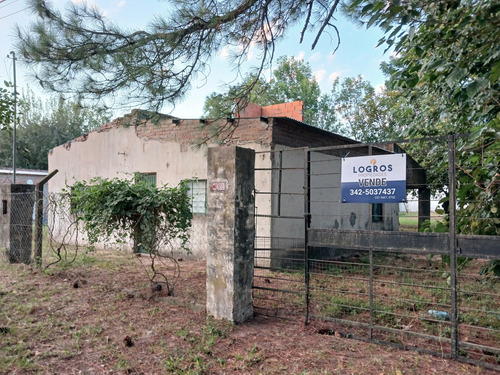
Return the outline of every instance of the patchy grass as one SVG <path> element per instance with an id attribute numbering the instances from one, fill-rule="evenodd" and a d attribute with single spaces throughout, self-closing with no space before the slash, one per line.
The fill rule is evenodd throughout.
<path id="1" fill-rule="evenodd" d="M 257 316 L 248 323 L 237 325 L 207 317 L 205 311 L 205 263 L 200 261 L 183 261 L 181 278 L 175 289 L 175 296 L 167 296 L 160 291 L 152 291 L 141 264 L 130 254 L 97 251 L 78 258 L 72 266 L 64 265 L 52 267 L 43 273 L 29 266 L 7 264 L 4 258 L 0 260 L 0 374 L 221 374 L 429 374 L 442 373 L 465 374 L 494 374 L 481 368 L 412 352 L 402 351 L 340 337 L 317 334 L 320 323 L 303 326 L 302 319 L 286 321 Z M 294 295 L 292 300 L 299 304 L 303 302 Z M 271 279 L 272 286 L 280 281 Z"/>
<path id="2" fill-rule="evenodd" d="M 373 298 L 370 300 L 370 269 L 366 264 L 367 252 L 359 251 L 338 260 L 314 260 L 311 265 L 309 292 L 309 314 L 326 321 L 337 321 L 325 326 L 325 330 L 335 333 L 339 331 L 345 336 L 368 337 L 368 328 L 359 328 L 360 324 L 365 326 L 371 324 L 392 330 L 375 329 L 374 338 L 387 342 L 446 354 L 450 354 L 451 344 L 442 342 L 441 338 L 451 339 L 452 327 L 450 320 L 452 295 L 449 282 L 449 265 L 438 256 L 428 257 L 422 255 L 396 254 L 378 252 L 373 255 Z M 468 359 L 479 360 L 496 366 L 500 366 L 500 355 L 495 354 L 500 347 L 500 278 L 482 275 L 478 272 L 486 260 L 472 260 L 462 265 L 458 278 L 458 319 L 460 340 L 462 344 L 460 354 Z M 290 304 L 291 299 L 286 295 L 258 290 L 254 293 L 259 296 L 258 305 L 271 314 L 287 317 L 302 313 L 300 303 Z M 268 284 L 262 282 L 262 278 L 255 280 L 263 287 L 301 292 L 300 274 L 284 283 L 286 275 L 282 272 L 267 273 Z M 433 340 L 409 335 L 413 333 L 435 336 Z M 447 314 L 443 319 L 434 314 L 432 310 Z M 374 307 L 370 316 L 370 306 Z"/>

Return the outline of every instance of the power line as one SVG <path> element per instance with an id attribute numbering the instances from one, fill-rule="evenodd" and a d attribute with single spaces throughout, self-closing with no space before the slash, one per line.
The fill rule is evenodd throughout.
<path id="1" fill-rule="evenodd" d="M 0 17 L 0 21 L 1 20 L 5 18 L 9 17 L 24 11 L 30 8 L 31 7 L 27 7 L 25 8 L 20 10 L 4 16 L 2 17 Z"/>
<path id="2" fill-rule="evenodd" d="M 0 7 L 0 9 L 4 8 L 15 3 L 19 1 L 20 0 L 14 0 Z M 1 0 L 0 3 L 0 4 L 5 1 L 7 0 Z"/>

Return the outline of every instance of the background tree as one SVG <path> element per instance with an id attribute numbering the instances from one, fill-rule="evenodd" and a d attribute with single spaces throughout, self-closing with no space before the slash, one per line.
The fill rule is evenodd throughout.
<path id="1" fill-rule="evenodd" d="M 18 147 L 17 166 L 21 168 L 36 169 L 48 169 L 48 153 L 50 149 L 82 135 L 109 121 L 109 116 L 105 111 L 94 108 L 93 109 L 83 108 L 77 103 L 65 100 L 61 97 L 57 98 L 53 97 L 44 102 L 35 96 L 33 92 L 28 89 L 27 93 L 21 97 L 18 110 L 17 147 Z M 10 132 L 0 132 L 0 165 L 12 165 L 12 136 Z"/>
<path id="2" fill-rule="evenodd" d="M 329 94 L 328 94 L 330 105 L 329 111 L 334 112 L 337 118 L 337 123 L 331 130 L 362 142 L 369 142 L 384 141 L 398 138 L 401 133 L 400 123 L 395 119 L 391 112 L 392 107 L 396 106 L 392 93 L 382 89 L 378 94 L 372 84 L 359 76 L 357 77 L 347 77 L 341 82 L 336 79 Z"/>
<path id="3" fill-rule="evenodd" d="M 235 100 L 243 98 L 240 95 L 246 95 L 246 101 L 261 105 L 266 105 L 267 102 L 264 97 L 270 85 L 261 78 L 257 79 L 254 75 L 250 74 L 245 77 L 242 84 L 229 86 L 225 92 L 221 93 L 213 92 L 205 98 L 204 109 L 203 117 L 216 119 L 234 116 L 235 111 Z M 245 93 L 244 91 L 253 81 L 253 87 L 249 92 Z"/>
<path id="4" fill-rule="evenodd" d="M 11 91 L 12 86 L 8 81 L 4 81 L 5 88 L 0 88 L 0 133 L 4 131 L 8 131 L 13 123 L 14 109 L 14 99 L 13 95 Z"/>
<path id="5" fill-rule="evenodd" d="M 271 79 L 268 83 L 261 78 L 249 74 L 241 84 L 229 87 L 225 93 L 212 93 L 206 98 L 204 108 L 204 116 L 211 118 L 218 118 L 227 117 L 234 112 L 235 100 L 239 99 L 240 94 L 254 82 L 253 88 L 247 94 L 245 99 L 250 102 L 263 106 L 299 100 L 304 101 L 304 122 L 314 125 L 317 123 L 320 98 L 320 87 L 313 75 L 312 70 L 309 64 L 291 57 L 285 56 L 278 58 L 276 69 L 273 70 Z"/>
<path id="6" fill-rule="evenodd" d="M 304 101 L 304 122 L 364 142 L 371 142 L 379 140 L 387 140 L 398 137 L 401 132 L 400 125 L 391 114 L 391 107 L 397 107 L 392 95 L 384 90 L 377 94 L 372 84 L 361 77 L 347 77 L 341 82 L 337 78 L 332 85 L 331 91 L 327 93 L 321 93 L 319 85 L 315 79 L 309 64 L 291 57 L 280 57 L 276 68 L 272 74 L 272 78 L 268 83 L 259 78 L 247 97 L 249 101 L 263 106 L 298 100 Z M 205 99 L 204 116 L 210 118 L 218 118 L 229 117 L 234 111 L 234 104 L 240 89 L 240 85 L 232 86 L 224 93 L 213 92 Z M 256 77 L 248 76 L 241 86 L 246 87 L 248 81 L 254 81 Z"/>
<path id="7" fill-rule="evenodd" d="M 401 100 L 411 104 L 414 117 L 407 117 L 407 136 L 445 135 L 451 133 L 467 133 L 467 137 L 458 137 L 457 142 L 456 165 L 457 171 L 458 227 L 459 233 L 500 235 L 500 173 L 498 169 L 500 162 L 500 51 L 498 47 L 500 43 L 500 3 L 483 0 L 478 1 L 426 2 L 414 1 L 388 3 L 384 1 L 352 1 L 349 10 L 354 19 L 363 22 L 368 26 L 377 25 L 385 29 L 386 35 L 380 42 L 394 47 L 398 56 L 392 66 L 391 89 L 399 90 Z M 425 155 L 420 162 L 436 177 L 447 168 L 443 149 L 422 143 L 419 147 Z M 500 275 L 500 263 L 492 261 L 492 266 Z"/>
<path id="8" fill-rule="evenodd" d="M 319 107 L 320 95 L 321 93 L 319 85 L 314 76 L 310 65 L 302 60 L 297 60 L 292 57 L 280 57 L 277 62 L 277 67 L 273 72 L 273 77 L 271 78 L 267 92 L 263 93 L 263 100 L 266 102 L 261 105 L 269 105 L 298 100 L 302 100 L 304 104 L 303 117 L 305 122 L 311 124 L 315 124 L 317 120 L 317 114 Z"/>

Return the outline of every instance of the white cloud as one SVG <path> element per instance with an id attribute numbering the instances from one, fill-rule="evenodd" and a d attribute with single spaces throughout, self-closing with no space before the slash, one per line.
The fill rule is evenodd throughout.
<path id="1" fill-rule="evenodd" d="M 380 84 L 376 85 L 374 89 L 376 94 L 380 94 L 385 91 L 386 88 L 384 84 Z"/>
<path id="2" fill-rule="evenodd" d="M 81 5 L 85 5 L 89 8 L 97 10 L 104 16 L 107 17 L 109 16 L 109 13 L 107 9 L 101 9 L 95 1 L 91 0 L 71 0 L 74 4 Z"/>
<path id="3" fill-rule="evenodd" d="M 328 78 L 328 82 L 329 84 L 333 84 L 333 83 L 340 75 L 340 73 L 336 72 L 334 72 L 330 74 Z"/>
<path id="4" fill-rule="evenodd" d="M 322 56 L 321 52 L 316 52 L 318 53 L 313 54 L 309 59 L 310 62 L 314 62 L 319 61 L 322 57 Z"/>
<path id="5" fill-rule="evenodd" d="M 94 0 L 70 0 L 74 3 L 78 5 L 85 5 L 91 8 L 99 10 L 100 13 L 105 16 L 108 17 L 115 12 L 116 9 L 124 7 L 126 4 L 126 0 L 114 0 L 112 5 L 105 9 L 99 8 L 99 7 L 98 3 Z"/>
<path id="6" fill-rule="evenodd" d="M 299 51 L 298 55 L 296 57 L 297 60 L 301 61 L 303 60 L 305 56 L 305 52 L 303 51 Z"/>
<path id="7" fill-rule="evenodd" d="M 251 47 L 248 52 L 247 55 L 247 61 L 251 61 L 254 60 L 256 55 L 253 47 Z"/>
<path id="8" fill-rule="evenodd" d="M 319 83 L 323 80 L 326 73 L 326 71 L 325 69 L 321 69 L 314 72 L 315 80 Z"/>

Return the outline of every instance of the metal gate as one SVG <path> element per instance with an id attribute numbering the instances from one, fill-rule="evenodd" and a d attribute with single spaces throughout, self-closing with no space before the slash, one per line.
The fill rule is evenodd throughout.
<path id="1" fill-rule="evenodd" d="M 455 161 L 455 136 L 410 142 L 363 144 L 318 148 L 286 149 L 256 154 L 256 226 L 254 292 L 254 308 L 257 313 L 289 319 L 299 318 L 317 324 L 321 332 L 373 341 L 479 364 L 500 370 L 500 278 L 483 272 L 490 260 L 500 258 L 500 237 L 456 234 L 457 219 Z M 443 148 L 442 160 L 447 167 L 439 176 L 429 179 L 425 171 L 412 157 L 407 160 L 407 179 L 408 201 L 403 204 L 340 203 L 340 165 L 342 157 L 384 154 L 392 152 L 422 153 L 427 146 Z M 447 195 L 431 195 L 439 186 L 447 186 Z"/>

